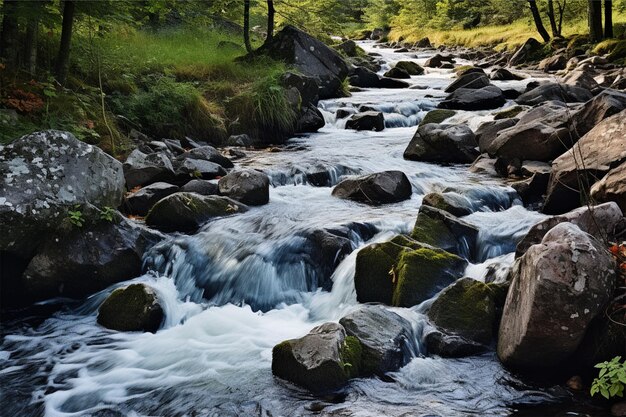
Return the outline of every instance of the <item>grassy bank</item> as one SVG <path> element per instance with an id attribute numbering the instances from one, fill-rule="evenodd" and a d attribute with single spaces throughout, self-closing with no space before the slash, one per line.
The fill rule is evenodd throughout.
<path id="1" fill-rule="evenodd" d="M 130 148 L 128 132 L 135 129 L 156 138 L 177 138 L 188 136 L 217 143 L 231 131 L 244 131 L 257 120 L 282 121 L 286 112 L 281 96 L 283 90 L 277 89 L 278 77 L 285 69 L 282 64 L 267 60 L 239 63 L 234 60 L 245 53 L 238 35 L 182 27 L 154 33 L 136 30 L 121 26 L 102 34 L 83 28 L 76 34 L 72 51 L 71 77 L 65 89 L 57 85 L 49 73 L 42 72 L 32 76 L 23 72 L 11 72 L 6 68 L 0 68 L 2 106 L 13 111 L 0 113 L 0 142 L 6 142 L 34 130 L 53 128 L 71 131 L 83 140 L 96 144 L 115 154 L 122 155 Z M 50 54 L 43 43 L 39 56 Z M 259 107 L 271 102 L 271 107 Z"/>

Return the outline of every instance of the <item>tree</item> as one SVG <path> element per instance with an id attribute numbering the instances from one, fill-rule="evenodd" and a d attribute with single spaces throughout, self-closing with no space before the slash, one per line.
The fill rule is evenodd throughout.
<path id="1" fill-rule="evenodd" d="M 267 0 L 268 13 L 267 16 L 267 34 L 265 42 L 266 43 L 270 42 L 273 38 L 274 27 L 275 21 L 275 11 L 274 4 L 273 0 Z"/>
<path id="2" fill-rule="evenodd" d="M 538 9 L 537 7 L 536 0 L 528 0 L 529 5 L 536 27 L 540 35 L 545 42 L 549 42 L 551 38 L 544 26 Z"/>
<path id="3" fill-rule="evenodd" d="M 613 0 L 605 0 L 604 3 L 605 20 L 604 37 L 607 38 L 611 38 L 614 36 L 613 29 L 613 21 L 612 17 L 613 9 Z"/>
<path id="4" fill-rule="evenodd" d="M 75 13 L 75 2 L 72 0 L 65 0 L 63 8 L 63 16 L 61 38 L 56 64 L 56 72 L 57 80 L 61 85 L 65 84 L 69 70 L 69 62 L 71 42 L 72 33 Z"/>
<path id="5" fill-rule="evenodd" d="M 562 37 L 562 29 L 563 19 L 567 3 L 567 0 L 556 0 L 557 9 L 557 13 L 555 13 L 555 9 L 554 0 L 548 0 L 548 15 L 553 35 L 554 38 Z"/>
<path id="6" fill-rule="evenodd" d="M 592 41 L 597 42 L 601 41 L 603 37 L 602 16 L 602 0 L 588 0 L 588 13 L 589 21 L 590 37 Z"/>
<path id="7" fill-rule="evenodd" d="M 252 52 L 252 49 L 250 41 L 250 33 L 249 35 L 250 27 L 250 0 L 244 0 L 244 15 L 243 30 L 244 42 L 246 49 L 248 53 Z"/>
<path id="8" fill-rule="evenodd" d="M 17 22 L 18 8 L 17 0 L 4 0 L 3 5 L 3 11 L 2 30 L 0 33 L 0 57 L 4 58 L 9 66 L 17 64 L 18 56 L 17 58 L 18 50 L 17 46 L 18 36 L 18 26 Z"/>

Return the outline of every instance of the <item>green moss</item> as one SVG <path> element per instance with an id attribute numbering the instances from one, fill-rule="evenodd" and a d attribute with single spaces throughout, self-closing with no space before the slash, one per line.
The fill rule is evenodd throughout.
<path id="1" fill-rule="evenodd" d="M 413 251 L 401 253 L 395 273 L 398 281 L 393 294 L 392 305 L 400 307 L 411 307 L 431 297 L 437 292 L 455 280 L 462 272 L 466 262 L 459 257 L 439 249 L 422 248 Z"/>
<path id="2" fill-rule="evenodd" d="M 514 118 L 515 117 L 519 114 L 524 111 L 524 108 L 520 106 L 514 106 L 503 111 L 499 112 L 494 115 L 494 120 L 498 120 Z"/>
<path id="3" fill-rule="evenodd" d="M 623 64 L 626 59 L 626 40 L 622 40 L 616 44 L 611 53 L 607 57 L 609 61 L 614 63 Z"/>
<path id="4" fill-rule="evenodd" d="M 416 63 L 411 61 L 399 61 L 395 66 L 395 68 L 398 68 L 404 70 L 411 75 L 420 75 L 424 74 L 424 68 L 423 68 Z"/>
<path id="5" fill-rule="evenodd" d="M 455 242 L 456 238 L 450 231 L 443 221 L 420 212 L 418 215 L 414 228 L 411 234 L 412 238 L 420 242 L 435 246 L 440 246 L 441 241 Z"/>
<path id="6" fill-rule="evenodd" d="M 458 74 L 459 73 L 464 73 L 464 72 L 473 68 L 475 68 L 471 65 L 462 65 L 464 66 L 455 67 L 453 71 Z"/>
<path id="7" fill-rule="evenodd" d="M 378 302 L 390 305 L 392 300 L 395 276 L 393 274 L 393 269 L 401 252 L 407 250 L 407 247 L 390 242 L 371 245 L 362 249 L 357 255 L 355 271 L 355 285 L 358 301 L 363 303 L 370 302 Z"/>
<path id="8" fill-rule="evenodd" d="M 589 36 L 587 35 L 575 35 L 570 38 L 567 47 L 568 50 L 582 49 L 586 49 L 589 46 L 590 42 Z"/>
<path id="9" fill-rule="evenodd" d="M 154 294 L 148 291 L 143 284 L 133 284 L 123 288 L 119 288 L 112 292 L 110 295 L 100 307 L 97 319 L 98 323 L 108 328 L 120 331 L 140 331 L 142 330 L 154 332 L 158 329 L 163 318 L 163 312 L 160 306 L 156 302 L 156 298 Z"/>
<path id="10" fill-rule="evenodd" d="M 348 378 L 348 379 L 357 377 L 361 375 L 363 349 L 359 340 L 353 336 L 347 336 L 344 340 L 343 344 L 341 347 L 340 356 L 343 368 Z"/>
<path id="11" fill-rule="evenodd" d="M 438 109 L 429 111 L 421 122 L 420 121 L 420 126 L 431 123 L 437 123 L 437 124 L 441 123 L 447 119 L 456 115 L 456 111 L 448 110 Z"/>

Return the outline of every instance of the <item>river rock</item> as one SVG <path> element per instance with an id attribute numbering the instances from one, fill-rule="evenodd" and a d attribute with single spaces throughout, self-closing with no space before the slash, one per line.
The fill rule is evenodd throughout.
<path id="1" fill-rule="evenodd" d="M 412 328 L 410 323 L 399 315 L 380 306 L 364 305 L 342 318 L 339 322 L 344 328 L 348 336 L 356 337 L 360 342 L 362 349 L 362 358 L 361 375 L 377 375 L 382 376 L 388 372 L 396 371 L 407 363 L 411 356 L 412 338 Z"/>
<path id="2" fill-rule="evenodd" d="M 446 120 L 454 116 L 457 112 L 450 110 L 439 109 L 435 109 L 428 112 L 424 117 L 420 123 L 420 126 L 432 123 L 439 124 L 443 123 Z"/>
<path id="3" fill-rule="evenodd" d="M 516 50 L 509 60 L 508 64 L 512 66 L 518 65 L 526 62 L 533 59 L 534 56 L 541 50 L 542 46 L 540 42 L 533 38 L 529 38 L 525 43 Z"/>
<path id="4" fill-rule="evenodd" d="M 171 161 L 165 154 L 158 152 L 147 154 L 142 152 L 136 148 L 128 157 L 123 165 L 123 170 L 127 187 L 131 189 L 138 186 L 143 186 L 162 181 L 167 182 L 173 180 L 175 175 L 173 166 Z"/>
<path id="5" fill-rule="evenodd" d="M 344 328 L 338 323 L 326 323 L 315 328 L 304 337 L 285 341 L 275 346 L 272 352 L 272 373 L 276 376 L 301 386 L 313 392 L 329 392 L 343 387 L 351 377 L 357 377 L 361 360 L 361 345 L 355 337 L 346 335 Z"/>
<path id="6" fill-rule="evenodd" d="M 154 290 L 145 284 L 133 284 L 126 287 L 114 290 L 107 298 L 100 307 L 98 312 L 97 321 L 100 325 L 113 330 L 130 332 L 131 331 L 151 332 L 154 333 L 158 330 L 164 318 L 164 313 L 157 296 Z"/>
<path id="7" fill-rule="evenodd" d="M 131 279 L 140 275 L 142 270 L 142 259 L 144 252 L 164 237 L 163 236 L 127 220 L 118 213 L 112 214 L 112 221 L 98 219 L 95 208 L 85 208 L 81 210 L 87 222 L 81 227 L 70 225 L 58 230 L 47 237 L 39 247 L 36 254 L 30 261 L 22 276 L 22 286 L 27 297 L 33 300 L 42 300 L 58 297 L 80 298 L 101 290 L 114 283 Z"/>
<path id="8" fill-rule="evenodd" d="M 395 64 L 394 68 L 398 68 L 403 70 L 407 72 L 408 74 L 413 75 L 420 75 L 424 74 L 424 68 L 412 61 L 400 61 Z"/>
<path id="9" fill-rule="evenodd" d="M 411 236 L 415 240 L 440 248 L 452 253 L 457 254 L 469 259 L 473 259 L 478 235 L 478 229 L 471 225 L 442 210 L 425 205 L 421 205 Z"/>
<path id="10" fill-rule="evenodd" d="M 513 118 L 508 119 L 496 120 L 481 123 L 475 133 L 477 142 L 481 153 L 488 153 L 499 132 L 516 125 L 519 119 Z"/>
<path id="11" fill-rule="evenodd" d="M 146 217 L 146 224 L 166 232 L 178 231 L 181 232 L 192 232 L 198 229 L 201 225 L 214 218 L 238 213 L 247 211 L 247 207 L 240 203 L 227 197 L 215 196 L 204 196 L 194 193 L 180 192 L 171 195 L 162 199 L 154 205 Z"/>
<path id="12" fill-rule="evenodd" d="M 115 208 L 120 206 L 124 192 L 124 176 L 121 163 L 103 152 L 98 148 L 79 141 L 71 133 L 49 130 L 26 135 L 5 146 L 0 146 L 0 252 L 7 252 L 14 256 L 19 256 L 27 260 L 33 255 L 38 245 L 66 219 L 73 205 L 89 204 L 102 208 L 106 207 Z"/>
<path id="13" fill-rule="evenodd" d="M 613 201 L 618 204 L 623 213 L 626 213 L 626 162 L 624 162 L 617 167 L 609 171 L 606 176 L 596 183 L 591 189 L 591 196 L 594 201 L 601 202 Z"/>
<path id="14" fill-rule="evenodd" d="M 219 165 L 225 168 L 231 168 L 234 166 L 231 160 L 223 155 L 215 148 L 211 146 L 204 146 L 192 149 L 184 153 L 177 158 L 182 161 L 189 159 L 196 159 L 200 160 L 209 161 Z"/>
<path id="15" fill-rule="evenodd" d="M 373 205 L 388 204 L 399 202 L 405 200 L 410 199 L 412 194 L 412 187 L 410 182 L 404 173 L 400 171 L 386 171 L 360 177 L 347 179 L 340 182 L 332 191 L 332 195 L 336 197 Z"/>
<path id="16" fill-rule="evenodd" d="M 353 129 L 359 131 L 363 130 L 374 131 L 382 131 L 385 127 L 384 121 L 384 117 L 382 112 L 372 111 L 367 111 L 365 112 L 356 114 L 350 117 L 346 123 L 346 129 Z"/>
<path id="17" fill-rule="evenodd" d="M 561 223 L 550 230 L 540 244 L 530 247 L 524 255 L 515 262 L 511 271 L 512 281 L 506 301 L 500 326 L 497 351 L 500 359 L 506 366 L 527 371 L 554 367 L 563 363 L 579 346 L 590 323 L 598 314 L 602 314 L 606 305 L 610 300 L 615 284 L 615 263 L 604 244 L 571 223 Z"/>
<path id="18" fill-rule="evenodd" d="M 446 333 L 456 335 L 470 341 L 489 346 L 494 337 L 499 318 L 497 310 L 502 308 L 506 295 L 506 286 L 502 287 L 495 284 L 488 284 L 469 278 L 462 278 L 442 291 L 430 307 L 428 314 L 430 321 Z"/>
<path id="19" fill-rule="evenodd" d="M 227 196 L 244 204 L 256 206 L 269 203 L 269 187 L 270 183 L 269 178 L 265 173 L 258 171 L 249 169 L 245 169 L 231 173 L 220 179 L 218 185 L 220 194 Z"/>
<path id="20" fill-rule="evenodd" d="M 317 106 L 319 99 L 319 83 L 315 77 L 308 76 L 289 71 L 280 76 L 280 83 L 285 89 L 296 88 L 300 94 L 302 107 L 311 104 Z"/>
<path id="21" fill-rule="evenodd" d="M 553 171 L 548 188 L 547 198 L 543 211 L 549 214 L 557 214 L 565 212 L 579 206 L 581 199 L 580 193 L 589 193 L 589 188 L 585 185 L 581 191 L 579 184 L 586 184 L 590 186 L 600 179 L 613 167 L 617 166 L 626 159 L 626 110 L 623 111 L 601 122 L 578 141 L 573 148 L 553 161 Z"/>
<path id="22" fill-rule="evenodd" d="M 474 211 L 471 202 L 465 197 L 459 194 L 453 193 L 429 193 L 422 199 L 422 205 L 433 207 L 451 214 L 454 216 L 465 216 L 470 214 Z"/>
<path id="23" fill-rule="evenodd" d="M 602 91 L 602 88 L 596 81 L 588 72 L 584 71 L 577 70 L 569 73 L 564 79 L 565 84 L 566 84 L 586 89 L 595 94 L 596 94 Z"/>
<path id="24" fill-rule="evenodd" d="M 477 355 L 483 353 L 489 349 L 483 344 L 475 342 L 454 334 L 446 334 L 430 326 L 424 332 L 424 340 L 429 354 L 433 354 L 448 358 L 458 358 Z"/>
<path id="25" fill-rule="evenodd" d="M 319 82 L 319 99 L 325 99 L 343 96 L 342 83 L 348 74 L 348 66 L 339 53 L 303 31 L 291 25 L 287 25 L 282 30 L 275 34 L 272 40 L 266 43 L 256 51 L 254 55 L 264 54 L 293 66 L 297 71 L 304 75 L 316 78 Z"/>
<path id="26" fill-rule="evenodd" d="M 297 133 L 311 133 L 316 132 L 320 129 L 325 126 L 325 121 L 323 116 L 319 109 L 313 104 L 309 104 L 301 110 L 301 114 L 296 124 L 295 131 Z"/>
<path id="27" fill-rule="evenodd" d="M 491 158 L 486 154 L 481 154 L 472 164 L 469 169 L 470 172 L 475 173 L 484 174 L 492 176 L 498 176 L 497 172 L 495 168 L 496 159 Z"/>
<path id="28" fill-rule="evenodd" d="M 178 186 L 163 182 L 157 182 L 142 188 L 126 197 L 126 202 L 125 207 L 130 214 L 145 216 L 154 204 L 161 199 L 178 191 L 179 187 Z"/>
<path id="29" fill-rule="evenodd" d="M 544 59 L 538 64 L 538 69 L 547 72 L 552 72 L 561 70 L 566 68 L 567 62 L 567 57 L 563 54 L 557 54 Z"/>
<path id="30" fill-rule="evenodd" d="M 353 86 L 363 88 L 388 88 L 392 89 L 397 88 L 407 88 L 410 86 L 407 82 L 386 77 L 381 77 L 372 70 L 362 67 L 355 67 L 350 74 L 350 84 Z"/>
<path id="31" fill-rule="evenodd" d="M 501 107 L 506 103 L 506 99 L 502 90 L 496 86 L 491 85 L 478 89 L 472 89 L 460 88 L 455 91 L 439 104 L 438 108 L 465 110 L 484 110 L 495 109 Z"/>
<path id="32" fill-rule="evenodd" d="M 470 72 L 460 76 L 453 82 L 444 90 L 447 93 L 452 93 L 460 88 L 473 89 L 479 89 L 490 85 L 490 81 L 488 77 L 482 72 Z"/>
<path id="33" fill-rule="evenodd" d="M 389 78 L 398 79 L 409 79 L 412 77 L 411 76 L 408 72 L 401 68 L 395 67 L 392 68 L 383 74 L 385 75 L 384 76 Z"/>
<path id="34" fill-rule="evenodd" d="M 219 178 L 227 174 L 227 172 L 221 165 L 207 160 L 188 158 L 176 165 L 176 182 L 183 184 L 193 179 L 203 179 L 207 180 Z"/>
<path id="35" fill-rule="evenodd" d="M 525 78 L 521 76 L 516 74 L 515 74 L 508 70 L 504 68 L 498 68 L 490 74 L 490 78 L 493 80 L 498 81 L 504 81 L 521 80 Z"/>
<path id="36" fill-rule="evenodd" d="M 445 64 L 451 64 L 455 61 L 451 58 L 453 57 L 446 56 L 442 56 L 441 54 L 437 54 L 427 60 L 424 65 L 425 67 L 434 68 L 441 68 L 445 66 Z"/>
<path id="37" fill-rule="evenodd" d="M 554 216 L 548 218 L 532 226 L 524 238 L 518 243 L 516 251 L 516 257 L 521 257 L 532 246 L 540 243 L 548 231 L 558 224 L 566 222 L 572 223 L 578 227 L 583 231 L 592 235 L 600 240 L 610 239 L 615 236 L 623 225 L 624 221 L 623 214 L 619 206 L 614 201 L 594 206 L 584 206 L 562 215 Z"/>
<path id="38" fill-rule="evenodd" d="M 560 101 L 566 103 L 570 103 L 585 102 L 593 98 L 593 94 L 588 90 L 578 87 L 566 84 L 554 83 L 545 83 L 523 94 L 517 98 L 516 103 L 524 105 L 536 105 L 548 101 Z"/>
<path id="39" fill-rule="evenodd" d="M 404 152 L 404 159 L 427 162 L 454 163 L 472 163 L 478 155 L 476 148 L 476 144 L 475 136 L 471 129 L 466 125 L 428 124 L 419 126 L 411 141 Z"/>
<path id="40" fill-rule="evenodd" d="M 196 179 L 190 181 L 180 188 L 180 191 L 185 192 L 191 192 L 206 196 L 211 195 L 215 195 L 219 194 L 219 191 L 217 183 L 207 180 Z"/>
<path id="41" fill-rule="evenodd" d="M 584 104 L 582 108 L 575 113 L 571 118 L 571 122 L 573 126 L 573 130 L 578 137 L 582 137 L 597 125 L 605 119 L 618 113 L 626 109 L 626 93 L 621 92 L 611 89 L 607 89 L 602 92 L 589 101 Z"/>
<path id="42" fill-rule="evenodd" d="M 253 144 L 253 140 L 246 134 L 241 134 L 239 135 L 231 135 L 227 140 L 226 144 L 229 146 L 236 146 L 247 147 L 252 145 Z"/>

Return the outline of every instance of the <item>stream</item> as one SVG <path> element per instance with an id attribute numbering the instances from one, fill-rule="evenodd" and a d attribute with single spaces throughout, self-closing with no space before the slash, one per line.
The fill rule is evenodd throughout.
<path id="1" fill-rule="evenodd" d="M 466 165 L 442 166 L 403 160 L 403 153 L 421 119 L 446 95 L 442 90 L 454 79 L 452 70 L 428 69 L 427 74 L 410 78 L 412 89 L 367 89 L 345 98 L 321 101 L 319 105 L 327 125 L 316 134 L 291 139 L 279 152 L 249 149 L 237 165 L 263 170 L 271 177 L 270 203 L 236 216 L 210 221 L 196 235 L 172 235 L 151 250 L 144 259 L 144 274 L 132 282 L 144 282 L 156 289 L 167 317 L 157 334 L 111 332 L 96 324 L 97 307 L 115 287 L 129 285 L 125 282 L 94 295 L 79 304 L 72 304 L 45 320 L 16 319 L 3 324 L 0 352 L 0 384 L 2 388 L 2 416 L 129 416 L 364 416 L 498 416 L 521 415 L 517 409 L 568 403 L 569 395 L 564 388 L 528 385 L 503 368 L 493 353 L 461 359 L 430 358 L 419 340 L 428 302 L 410 309 L 392 309 L 414 324 L 416 356 L 403 368 L 384 379 L 354 379 L 340 395 L 318 398 L 271 375 L 272 346 L 286 339 L 301 337 L 321 323 L 338 320 L 357 305 L 353 281 L 356 253 L 364 245 L 410 231 L 425 193 L 450 189 L 470 200 L 478 211 L 462 219 L 480 228 L 478 263 L 469 265 L 465 274 L 482 281 L 490 264 L 511 265 L 516 243 L 544 215 L 524 209 L 513 190 L 499 179 L 469 172 Z M 391 169 L 404 171 L 413 185 L 412 199 L 397 204 L 374 207 L 332 197 L 331 188 L 345 175 L 372 173 Z M 313 230 L 342 229 L 355 250 L 332 271 L 317 262 L 306 238 Z M 381 133 L 345 130 L 345 119 L 336 120 L 337 108 L 355 109 L 364 104 L 384 112 L 386 128 Z M 362 41 L 363 49 L 381 54 L 386 64 L 381 73 L 397 60 L 411 60 L 421 64 L 435 52 L 397 53 Z M 460 112 L 445 123 L 467 123 L 474 131 L 482 121 L 492 120 L 494 111 Z M 493 83 L 500 87 L 523 90 L 528 80 Z M 560 406 L 557 411 L 527 415 L 584 415 Z M 327 186 L 317 186 L 321 177 Z M 457 65 L 470 64 L 458 59 Z"/>

